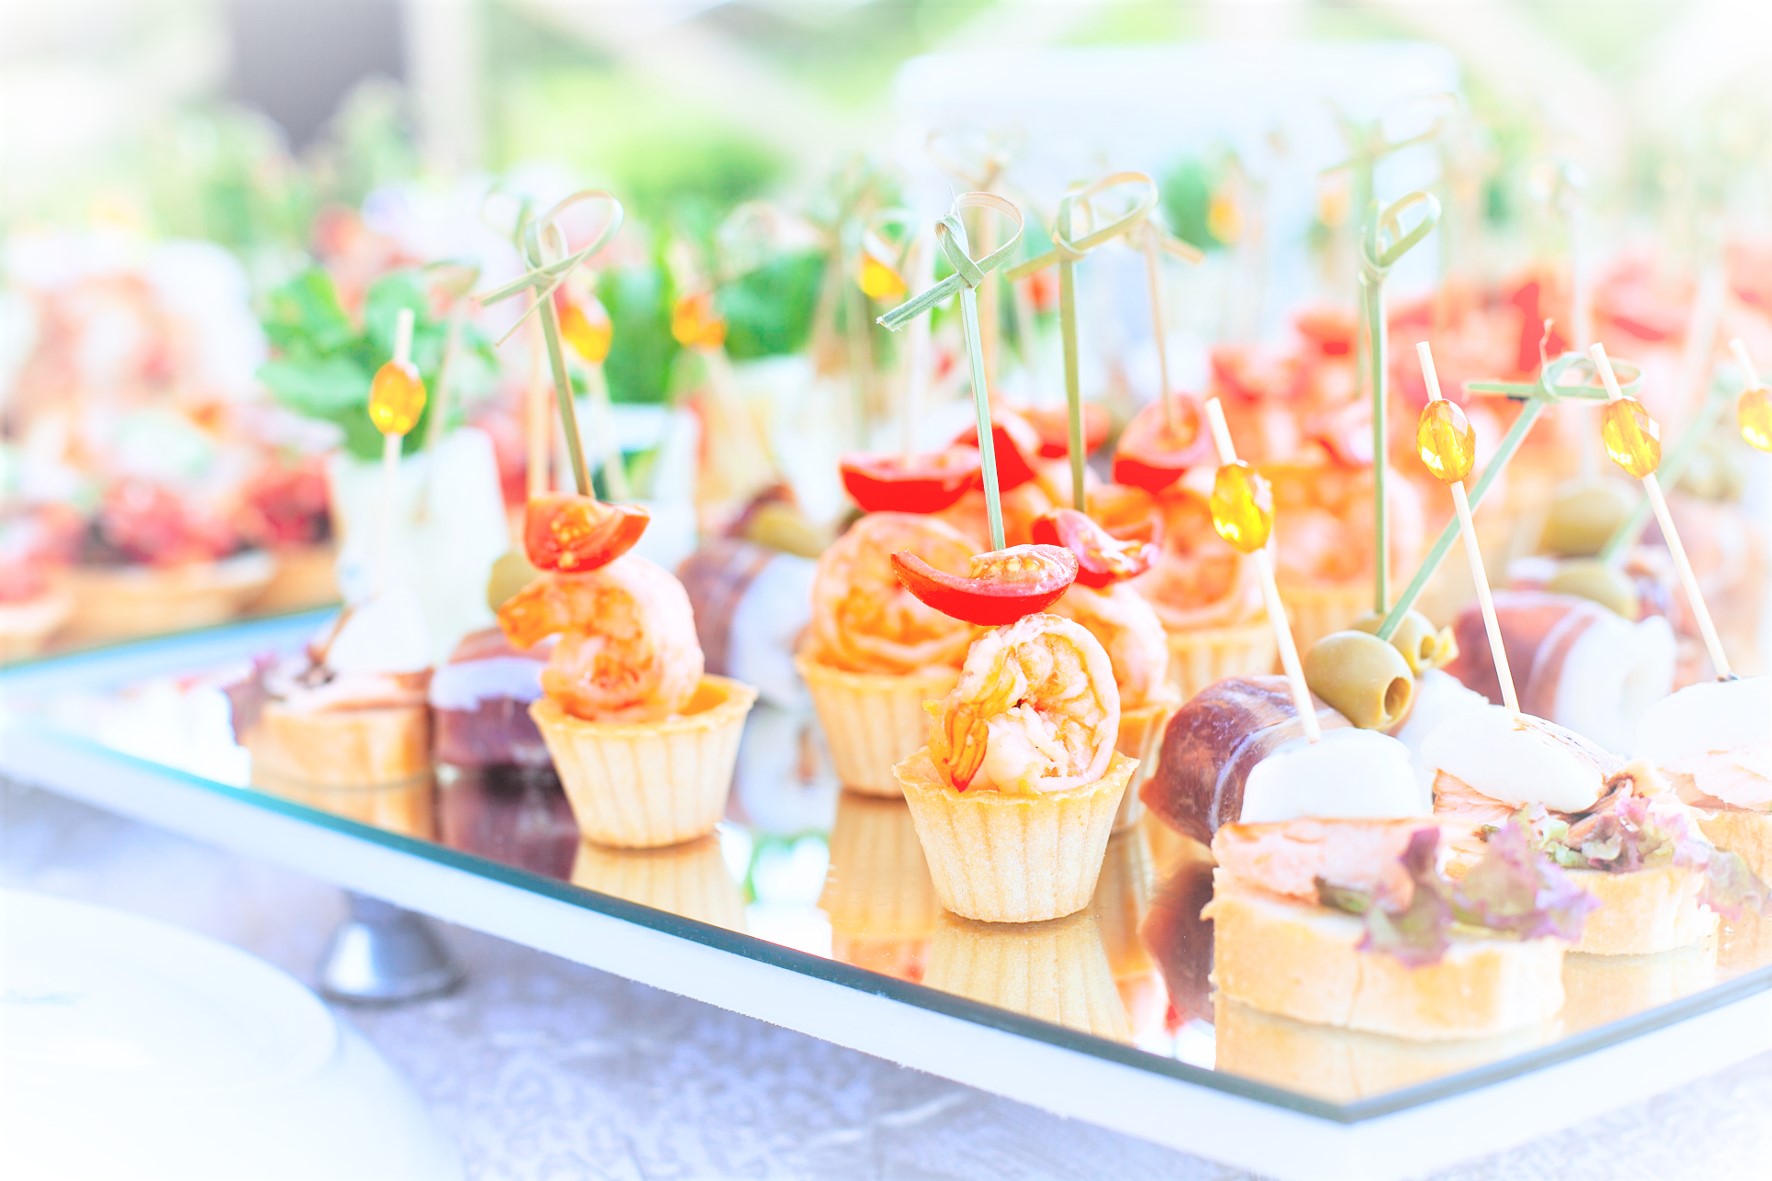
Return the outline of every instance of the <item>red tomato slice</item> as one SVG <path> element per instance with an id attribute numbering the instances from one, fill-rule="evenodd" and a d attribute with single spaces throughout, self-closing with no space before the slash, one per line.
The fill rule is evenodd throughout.
<path id="1" fill-rule="evenodd" d="M 1131 485 L 1156 495 L 1176 482 L 1190 468 L 1214 462 L 1215 456 L 1211 440 L 1205 429 L 1198 400 L 1188 395 L 1174 395 L 1178 430 L 1169 429 L 1166 412 L 1161 402 L 1154 402 L 1139 411 L 1121 434 L 1113 464 L 1113 478 L 1116 483 Z"/>
<path id="2" fill-rule="evenodd" d="M 910 551 L 896 552 L 891 559 L 896 577 L 918 599 L 949 617 L 980 626 L 1003 626 L 1045 609 L 1062 596 L 1078 575 L 1078 558 L 1067 549 L 1051 545 L 1023 545 L 973 556 L 967 576 L 940 571 Z"/>
<path id="3" fill-rule="evenodd" d="M 1114 483 L 1100 485 L 1088 490 L 1086 500 L 1088 515 L 1111 535 L 1122 540 L 1156 542 L 1158 535 L 1158 517 L 1156 500 L 1152 494 L 1135 486 Z"/>
<path id="4" fill-rule="evenodd" d="M 1346 356 L 1351 354 L 1359 330 L 1357 319 L 1339 308 L 1320 307 L 1303 310 L 1296 315 L 1294 322 L 1297 332 L 1324 356 Z"/>
<path id="5" fill-rule="evenodd" d="M 1085 586 L 1100 588 L 1140 575 L 1149 569 L 1157 554 L 1156 547 L 1145 541 L 1123 541 L 1115 537 L 1085 514 L 1070 508 L 1056 508 L 1041 515 L 1033 524 L 1032 536 L 1035 543 L 1065 547 L 1077 558 L 1079 567 L 1075 581 Z"/>
<path id="6" fill-rule="evenodd" d="M 1039 454 L 1045 458 L 1066 458 L 1069 453 L 1069 426 L 1068 407 L 1026 407 L 1018 412 L 1035 430 L 1039 438 Z M 1112 417 L 1105 407 L 1092 403 L 1084 403 L 1083 408 L 1083 430 L 1085 455 L 1092 454 L 1104 444 L 1112 428 Z"/>
<path id="7" fill-rule="evenodd" d="M 894 511 L 913 513 L 934 513 L 954 505 L 971 488 L 980 484 L 981 456 L 976 447 L 953 446 L 941 451 L 909 456 L 851 453 L 841 456 L 839 464 L 843 485 L 856 504 L 865 512 Z"/>
<path id="8" fill-rule="evenodd" d="M 992 416 L 993 443 L 1000 491 L 1007 492 L 1033 480 L 1037 474 L 1032 462 L 1040 455 L 1040 437 L 1027 420 L 1015 412 L 993 407 Z M 976 449 L 978 445 L 977 429 L 973 426 L 954 439 L 956 444 Z"/>
<path id="9" fill-rule="evenodd" d="M 537 569 L 570 572 L 584 572 L 601 568 L 630 550 L 647 528 L 650 519 L 648 511 L 640 506 L 603 503 L 591 497 L 568 494 L 549 494 L 531 498 L 526 505 L 524 535 L 526 555 Z"/>

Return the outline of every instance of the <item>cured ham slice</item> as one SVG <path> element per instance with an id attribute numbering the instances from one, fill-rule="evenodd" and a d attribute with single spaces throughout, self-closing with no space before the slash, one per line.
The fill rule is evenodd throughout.
<path id="1" fill-rule="evenodd" d="M 1240 820 L 1246 780 L 1256 764 L 1283 744 L 1304 737 L 1286 680 L 1278 675 L 1224 679 L 1207 687 L 1181 707 L 1166 729 L 1157 771 L 1140 792 L 1143 803 L 1167 823 L 1206 845 L 1220 827 Z M 1318 721 L 1324 730 L 1348 727 L 1348 721 L 1333 708 L 1318 706 Z"/>
<path id="2" fill-rule="evenodd" d="M 1536 591 L 1507 591 L 1494 593 L 1495 607 L 1522 712 L 1555 722 L 1612 751 L 1629 751 L 1642 712 L 1673 689 L 1676 657 L 1675 636 L 1666 619 L 1653 616 L 1633 623 L 1591 600 Z M 1461 612 L 1453 626 L 1460 654 L 1444 670 L 1497 705 L 1502 696 L 1479 609 L 1474 605 Z"/>

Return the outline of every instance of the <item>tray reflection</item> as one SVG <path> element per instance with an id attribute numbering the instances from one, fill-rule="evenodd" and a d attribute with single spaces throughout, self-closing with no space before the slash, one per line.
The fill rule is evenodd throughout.
<path id="1" fill-rule="evenodd" d="M 1198 917 L 1212 890 L 1207 851 L 1149 818 L 1111 840 L 1095 899 L 1078 915 L 1042 924 L 994 925 L 959 919 L 940 908 L 905 804 L 838 789 L 816 727 L 808 718 L 760 705 L 747 728 L 728 813 L 718 835 L 667 849 L 623 852 L 582 842 L 557 778 L 546 768 L 438 766 L 430 776 L 387 786 L 360 788 L 303 784 L 257 772 L 233 738 L 223 686 L 236 669 L 142 680 L 112 691 L 67 690 L 25 704 L 52 726 L 90 741 L 230 786 L 255 788 L 318 810 L 733 932 L 767 940 L 1081 1033 L 1339 1104 L 1369 1099 L 1503 1060 L 1587 1030 L 1678 1001 L 1772 963 L 1772 920 L 1728 923 L 1715 942 L 1659 956 L 1616 960 L 1570 956 L 1564 973 L 1569 1002 L 1555 1022 L 1501 1039 L 1425 1045 L 1306 1025 L 1216 1001 L 1210 988 L 1212 925 Z"/>

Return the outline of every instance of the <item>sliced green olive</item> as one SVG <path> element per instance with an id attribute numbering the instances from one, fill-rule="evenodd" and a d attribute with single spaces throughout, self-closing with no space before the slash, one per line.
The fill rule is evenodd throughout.
<path id="1" fill-rule="evenodd" d="M 1398 648 L 1365 631 L 1348 630 L 1332 633 L 1315 643 L 1304 657 L 1305 682 L 1314 694 L 1346 716 L 1356 727 L 1388 731 L 1403 719 L 1412 702 L 1416 682 L 1407 663 Z"/>
<path id="2" fill-rule="evenodd" d="M 1540 549 L 1547 554 L 1568 557 L 1590 557 L 1596 555 L 1634 509 L 1636 489 L 1620 480 L 1594 480 L 1567 486 L 1556 494 L 1549 509 L 1540 538 Z"/>
<path id="3" fill-rule="evenodd" d="M 1640 614 L 1640 597 L 1635 586 L 1626 574 L 1611 564 L 1594 559 L 1573 559 L 1563 562 L 1546 584 L 1546 591 L 1593 600 L 1627 619 L 1636 620 Z"/>
<path id="4" fill-rule="evenodd" d="M 1389 641 L 1402 656 L 1410 671 L 1417 675 L 1431 669 L 1442 667 L 1456 657 L 1458 649 L 1450 629 L 1439 629 L 1421 612 L 1411 610 L 1404 615 Z M 1359 617 L 1350 625 L 1353 630 L 1376 635 L 1385 616 L 1376 612 L 1369 612 Z"/>
<path id="5" fill-rule="evenodd" d="M 486 592 L 486 600 L 490 609 L 496 612 L 506 601 L 540 575 L 539 571 L 529 563 L 525 555 L 518 549 L 512 549 L 499 557 L 492 566 Z"/>

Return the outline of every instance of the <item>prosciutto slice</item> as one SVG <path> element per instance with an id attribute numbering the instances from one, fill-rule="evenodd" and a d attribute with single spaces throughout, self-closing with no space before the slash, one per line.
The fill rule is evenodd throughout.
<path id="1" fill-rule="evenodd" d="M 1496 612 L 1522 711 L 1567 727 L 1609 751 L 1630 751 L 1639 719 L 1650 704 L 1666 696 L 1673 688 L 1676 654 L 1674 634 L 1666 619 L 1654 616 L 1633 622 L 1590 600 L 1538 591 L 1504 590 L 1494 593 Z M 1444 670 L 1493 703 L 1502 704 L 1502 695 L 1479 609 L 1474 605 L 1461 612 L 1453 626 L 1459 654 Z"/>
<path id="2" fill-rule="evenodd" d="M 1287 741 L 1301 738 L 1304 734 L 1286 680 L 1278 675 L 1222 679 L 1202 691 L 1179 709 L 1166 730 L 1157 769 L 1139 793 L 1146 806 L 1167 823 L 1206 845 L 1221 826 L 1240 820 L 1245 783 L 1251 770 L 1267 755 Z M 1349 726 L 1346 718 L 1328 706 L 1318 704 L 1318 722 L 1324 730 Z"/>

